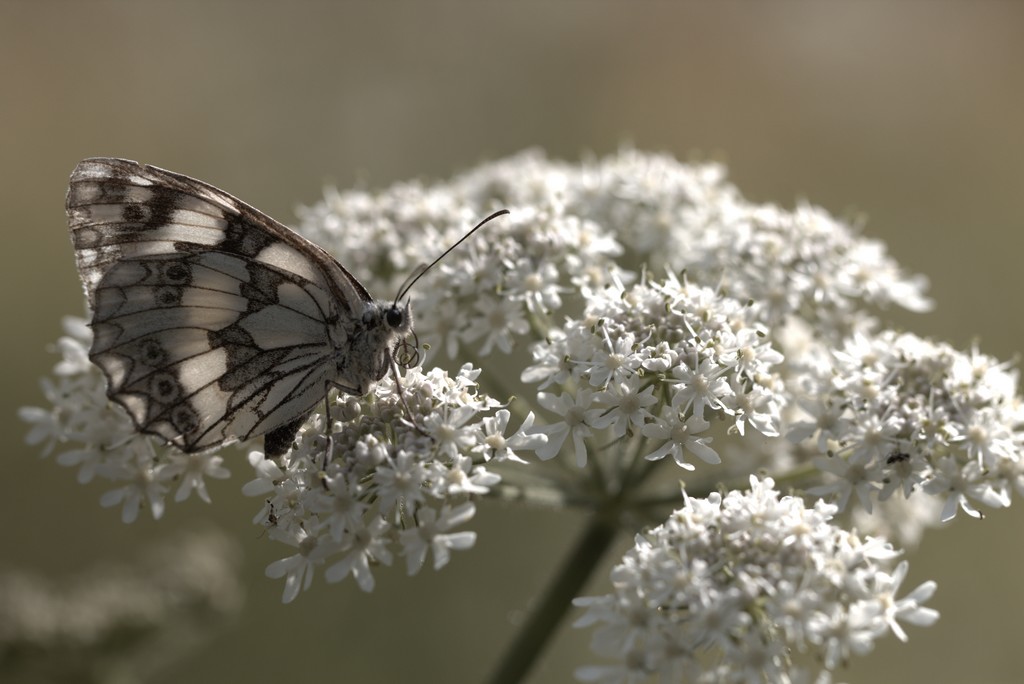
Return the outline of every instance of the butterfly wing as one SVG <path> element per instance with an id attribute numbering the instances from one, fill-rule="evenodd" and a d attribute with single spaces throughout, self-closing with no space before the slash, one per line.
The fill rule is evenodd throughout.
<path id="1" fill-rule="evenodd" d="M 365 289 L 326 252 L 274 220 L 228 194 L 189 177 L 124 160 L 100 158 L 82 161 L 72 174 L 66 205 L 78 267 L 93 314 L 94 341 L 89 356 L 107 376 L 109 397 L 125 407 L 140 431 L 158 435 L 188 453 L 266 434 L 266 452 L 272 456 L 286 451 L 303 420 L 324 396 L 326 387 L 337 375 L 338 331 L 360 316 L 371 300 Z"/>

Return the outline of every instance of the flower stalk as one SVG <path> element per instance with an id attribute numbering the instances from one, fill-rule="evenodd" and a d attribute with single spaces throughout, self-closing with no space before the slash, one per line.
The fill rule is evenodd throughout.
<path id="1" fill-rule="evenodd" d="M 590 515 L 582 533 L 572 548 L 564 557 L 550 584 L 529 611 L 528 616 L 518 631 L 489 680 L 493 684 L 514 684 L 523 681 L 551 643 L 573 602 L 593 575 L 610 548 L 619 529 L 612 514 L 603 511 Z"/>

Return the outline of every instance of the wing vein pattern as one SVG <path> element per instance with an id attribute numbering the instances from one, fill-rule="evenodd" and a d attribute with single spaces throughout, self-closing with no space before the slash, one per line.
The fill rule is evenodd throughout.
<path id="1" fill-rule="evenodd" d="M 343 355 L 360 333 L 357 323 L 372 300 L 364 288 L 324 250 L 229 194 L 186 176 L 125 160 L 100 158 L 81 161 L 71 177 L 67 200 L 69 224 L 78 267 L 93 314 L 91 358 L 107 376 L 109 397 L 124 407 L 140 430 L 158 436 L 189 453 L 267 434 L 267 453 L 287 450 L 300 424 L 323 398 L 328 384 L 345 381 Z M 358 378 L 350 386 L 364 385 Z"/>

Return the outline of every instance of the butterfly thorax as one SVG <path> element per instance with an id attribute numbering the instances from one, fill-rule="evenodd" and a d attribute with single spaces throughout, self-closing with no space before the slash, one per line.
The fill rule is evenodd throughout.
<path id="1" fill-rule="evenodd" d="M 375 383 L 384 377 L 391 365 L 396 347 L 412 330 L 412 314 L 408 302 L 403 307 L 386 301 L 366 301 L 362 314 L 355 315 L 354 320 L 343 317 L 335 321 L 330 331 L 335 351 L 336 374 L 333 381 L 347 393 L 359 396 L 367 394 Z"/>

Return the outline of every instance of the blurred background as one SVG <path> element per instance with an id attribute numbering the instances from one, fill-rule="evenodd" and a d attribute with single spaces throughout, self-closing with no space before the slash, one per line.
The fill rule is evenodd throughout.
<path id="1" fill-rule="evenodd" d="M 68 174 L 80 158 L 96 155 L 129 157 L 205 179 L 289 223 L 297 204 L 317 201 L 324 185 L 381 187 L 401 179 L 441 179 L 474 164 L 536 146 L 558 159 L 610 153 L 625 144 L 686 158 L 721 159 L 746 197 L 790 206 L 802 197 L 841 215 L 866 214 L 866 234 L 883 239 L 905 268 L 929 275 L 938 308 L 931 315 L 898 317 L 897 325 L 965 347 L 978 338 L 984 351 L 1009 360 L 1022 350 L 1020 259 L 1024 230 L 1024 2 L 645 2 L 176 2 L 0 2 L 0 202 L 2 217 L 3 380 L 0 419 L 9 449 L 0 508 L 0 566 L 61 583 L 103 561 L 128 562 L 152 544 L 193 529 L 220 528 L 241 544 L 245 607 L 182 659 L 165 665 L 154 681 L 426 681 L 472 682 L 484 679 L 580 527 L 580 518 L 485 503 L 478 508 L 476 550 L 457 554 L 449 568 L 408 579 L 401 566 L 377 572 L 377 591 L 366 596 L 351 582 L 317 586 L 289 606 L 280 605 L 281 582 L 263 578 L 265 564 L 288 553 L 249 524 L 259 505 L 238 492 L 249 470 L 239 455 L 232 480 L 211 483 L 215 504 L 171 505 L 163 521 L 126 524 L 97 504 L 103 487 L 76 485 L 73 474 L 25 445 L 16 407 L 42 402 L 37 380 L 56 360 L 48 347 L 60 333 L 60 316 L 83 312 L 63 206 Z M 851 682 L 1018 682 L 1024 678 L 1019 642 L 1024 629 L 1024 589 L 1019 581 L 1024 504 L 933 532 L 912 556 L 908 588 L 935 578 L 941 619 L 932 629 L 909 628 L 909 644 L 887 638 L 873 657 L 858 658 L 836 678 Z M 569 682 L 573 667 L 594 661 L 587 648 L 588 632 L 564 628 L 530 681 Z M 605 592 L 605 575 L 598 575 L 587 593 Z"/>

